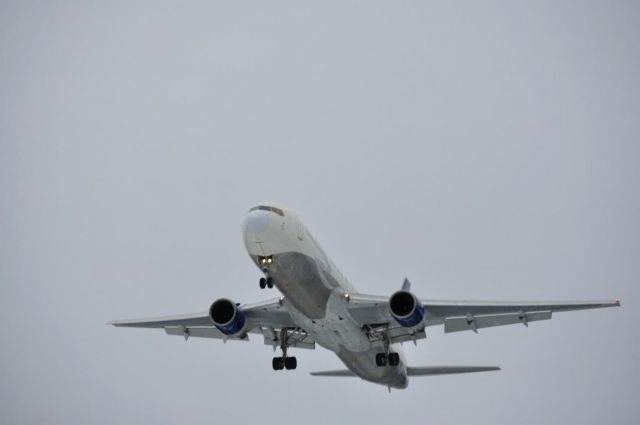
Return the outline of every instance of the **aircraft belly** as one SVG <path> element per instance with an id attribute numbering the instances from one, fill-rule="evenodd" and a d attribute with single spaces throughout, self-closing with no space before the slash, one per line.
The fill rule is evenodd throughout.
<path id="1" fill-rule="evenodd" d="M 314 259 L 304 254 L 296 252 L 286 252 L 273 255 L 274 261 L 269 273 L 274 280 L 276 286 L 297 309 L 311 319 L 320 319 L 325 316 L 327 303 L 332 291 L 337 283 L 327 279 L 322 273 Z"/>
<path id="2" fill-rule="evenodd" d="M 404 357 L 401 355 L 401 364 L 394 367 L 377 367 L 375 361 L 376 354 L 385 351 L 382 342 L 372 343 L 365 333 L 349 315 L 346 307 L 346 303 L 341 288 L 336 288 L 330 295 L 327 303 L 326 314 L 322 319 L 312 319 L 308 317 L 285 298 L 285 304 L 295 324 L 307 331 L 317 344 L 336 353 L 341 360 L 348 368 L 362 379 L 394 388 L 406 388 L 408 381 Z M 400 348 L 394 345 L 391 350 L 399 352 Z"/>
<path id="3" fill-rule="evenodd" d="M 336 353 L 348 368 L 362 379 L 395 388 L 406 388 L 408 381 L 404 361 L 397 367 L 376 367 L 375 355 L 385 350 L 380 342 L 372 344 L 365 332 L 352 318 L 347 308 L 348 301 L 344 295 L 354 290 L 350 283 L 337 269 L 310 234 L 302 227 L 296 228 L 274 216 L 261 232 L 245 232 L 244 237 L 245 245 L 250 256 L 259 267 L 258 256 L 269 256 L 274 261 L 270 264 L 268 273 L 284 296 L 283 305 L 289 312 L 294 323 L 307 332 L 319 345 Z"/>

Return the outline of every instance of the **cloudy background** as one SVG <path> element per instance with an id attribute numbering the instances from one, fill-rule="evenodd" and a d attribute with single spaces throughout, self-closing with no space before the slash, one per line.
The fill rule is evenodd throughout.
<path id="1" fill-rule="evenodd" d="M 156 2 L 1 2 L 0 7 L 0 317 L 3 327 L 0 355 L 0 422 L 8 424 L 426 423 L 439 424 L 633 423 L 640 414 L 638 303 L 640 270 L 640 107 L 640 7 L 637 2 L 352 2 L 250 1 Z M 391 294 L 408 275 L 419 297 L 510 300 L 622 298 L 624 308 L 557 314 L 552 321 L 445 336 L 441 328 L 433 328 L 426 343 L 405 348 L 411 365 L 501 365 L 503 372 L 414 379 L 407 391 L 392 391 L 355 379 L 313 379 L 307 372 L 342 367 L 337 358 L 323 349 L 297 351 L 299 369 L 287 372 L 271 371 L 272 350 L 257 339 L 245 344 L 177 338 L 155 330 L 118 329 L 104 325 L 108 320 L 203 311 L 219 296 L 251 303 L 277 294 L 257 288 L 258 270 L 251 264 L 241 241 L 240 225 L 248 208 L 261 200 L 278 201 L 296 210 L 346 275 L 364 293 Z"/>

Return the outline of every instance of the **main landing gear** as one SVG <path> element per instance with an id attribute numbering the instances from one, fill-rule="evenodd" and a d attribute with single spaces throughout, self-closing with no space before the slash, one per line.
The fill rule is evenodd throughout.
<path id="1" fill-rule="evenodd" d="M 264 287 L 273 288 L 274 284 L 273 279 L 269 275 L 269 271 L 271 263 L 272 265 L 273 259 L 271 256 L 259 256 L 256 261 L 261 269 L 265 274 L 265 277 L 260 278 L 259 285 L 261 289 L 266 289 Z"/>
<path id="2" fill-rule="evenodd" d="M 376 354 L 375 362 L 376 360 L 376 366 L 380 367 L 389 366 L 398 366 L 400 362 L 399 354 L 395 352 L 391 352 L 387 353 L 380 353 Z"/>
<path id="3" fill-rule="evenodd" d="M 280 339 L 281 343 L 280 347 L 282 351 L 282 357 L 274 357 L 272 360 L 272 364 L 273 370 L 283 370 L 281 369 L 293 370 L 297 368 L 297 361 L 296 357 L 288 357 L 287 354 L 288 342 L 288 338 L 287 329 L 285 328 L 281 330 Z"/>
<path id="4" fill-rule="evenodd" d="M 394 367 L 400 365 L 400 358 L 398 353 L 390 351 L 391 345 L 389 336 L 388 331 L 388 327 L 384 326 L 386 327 L 379 332 L 380 336 L 384 343 L 384 352 L 377 353 L 375 357 L 375 362 L 377 367 L 383 367 L 387 366 Z"/>
<path id="5" fill-rule="evenodd" d="M 296 369 L 297 365 L 297 361 L 296 357 L 273 357 L 272 364 L 273 370 L 280 370 L 284 369 L 291 370 Z"/>

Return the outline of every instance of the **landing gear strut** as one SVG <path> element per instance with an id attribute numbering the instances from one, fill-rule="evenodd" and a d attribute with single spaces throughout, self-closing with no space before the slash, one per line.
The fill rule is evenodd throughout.
<path id="1" fill-rule="evenodd" d="M 383 367 L 387 366 L 394 367 L 400 365 L 400 358 L 398 353 L 390 351 L 390 342 L 388 334 L 388 329 L 385 328 L 382 332 L 382 338 L 384 342 L 384 352 L 377 353 L 375 357 L 375 362 L 377 367 Z"/>
<path id="2" fill-rule="evenodd" d="M 282 328 L 280 338 L 281 343 L 280 347 L 282 351 L 282 357 L 274 357 L 272 360 L 272 364 L 273 370 L 281 370 L 283 369 L 292 370 L 297 368 L 297 361 L 296 357 L 288 357 L 287 354 L 288 343 L 288 339 L 287 328 Z"/>

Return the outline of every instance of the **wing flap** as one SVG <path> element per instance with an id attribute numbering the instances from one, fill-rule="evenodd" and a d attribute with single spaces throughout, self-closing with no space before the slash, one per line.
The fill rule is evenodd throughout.
<path id="1" fill-rule="evenodd" d="M 241 337 L 230 337 L 225 335 L 216 328 L 214 327 L 195 327 L 173 326 L 168 326 L 163 329 L 169 335 L 173 335 L 182 336 L 186 339 L 190 337 L 198 337 L 205 338 L 222 339 L 224 340 L 229 339 L 245 341 L 249 340 L 248 336 L 245 334 Z"/>
<path id="2" fill-rule="evenodd" d="M 464 331 L 471 330 L 475 332 L 479 329 L 484 328 L 521 323 L 527 326 L 528 322 L 551 319 L 552 313 L 549 309 L 549 311 L 506 313 L 487 315 L 468 315 L 460 317 L 449 317 L 444 320 L 444 329 L 445 333 Z"/>

